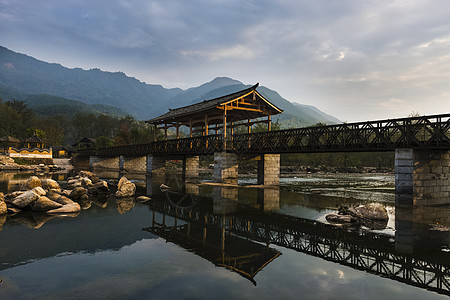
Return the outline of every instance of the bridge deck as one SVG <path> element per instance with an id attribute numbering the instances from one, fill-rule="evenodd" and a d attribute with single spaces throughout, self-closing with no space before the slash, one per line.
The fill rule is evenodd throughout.
<path id="1" fill-rule="evenodd" d="M 223 135 L 213 135 L 160 141 L 144 144 L 103 148 L 93 152 L 86 151 L 84 154 L 110 157 L 122 155 L 129 156 L 143 156 L 148 154 L 159 155 L 205 155 L 223 151 L 234 152 L 242 154 L 295 153 L 331 152 L 357 152 L 392 151 L 398 148 L 433 149 L 450 149 L 450 114 L 437 115 L 364 122 L 312 127 L 236 135 L 228 138 L 224 147 Z"/>

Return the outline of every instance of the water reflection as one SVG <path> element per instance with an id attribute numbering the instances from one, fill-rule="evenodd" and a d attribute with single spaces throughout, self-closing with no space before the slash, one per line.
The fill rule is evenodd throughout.
<path id="1" fill-rule="evenodd" d="M 449 208 L 434 208 L 396 209 L 393 215 L 395 230 L 390 234 L 382 234 L 360 228 L 340 228 L 326 224 L 322 217 L 342 203 L 357 204 L 361 200 L 313 194 L 301 194 L 275 189 L 265 189 L 192 183 L 181 183 L 174 178 L 133 177 L 126 175 L 138 185 L 138 192 L 152 197 L 151 201 L 141 204 L 131 199 L 117 200 L 113 198 L 95 199 L 75 219 L 27 213 L 0 219 L 0 224 L 4 223 L 0 236 L 0 276 L 6 280 L 0 286 L 0 298 L 6 281 L 9 285 L 17 278 L 25 278 L 23 282 L 15 282 L 20 292 L 30 289 L 28 295 L 35 295 L 33 290 L 37 277 L 44 279 L 64 277 L 64 282 L 59 283 L 57 296 L 62 296 L 69 286 L 75 294 L 83 287 L 94 295 L 96 290 L 88 287 L 92 280 L 100 290 L 115 290 L 119 294 L 129 291 L 133 297 L 148 295 L 132 292 L 131 286 L 139 281 L 141 291 L 156 286 L 161 289 L 160 297 L 188 297 L 179 289 L 195 286 L 196 292 L 218 291 L 218 298 L 246 298 L 241 295 L 231 294 L 230 285 L 251 296 L 284 295 L 291 290 L 297 297 L 309 290 L 308 296 L 320 295 L 323 286 L 343 277 L 354 291 L 342 287 L 341 296 L 360 295 L 369 289 L 378 294 L 387 293 L 390 286 L 413 299 L 436 294 L 422 294 L 428 290 L 450 296 L 450 262 L 448 250 L 450 243 L 449 228 Z M 384 290 L 376 289 L 376 283 L 387 278 L 395 280 L 383 285 Z M 421 288 L 422 292 L 403 285 L 392 285 L 396 281 Z M 54 285 L 49 285 L 47 290 L 40 288 L 42 294 L 53 293 Z M 250 290 L 242 281 L 252 286 L 249 281 L 257 284 L 258 290 Z M 162 192 L 161 183 L 169 185 L 170 189 Z M 187 273 L 192 278 L 178 278 L 180 273 Z M 106 284 L 114 276 L 122 280 Z M 235 277 L 236 273 L 247 279 L 239 281 Z M 114 172 L 112 179 L 116 180 L 122 175 Z M 123 286 L 122 291 L 117 291 L 114 286 Z M 300 285 L 298 278 L 309 283 Z M 164 287 L 158 284 L 163 280 L 167 283 Z M 72 274 L 63 276 L 69 268 Z M 339 288 L 334 285 L 333 296 Z M 355 278 L 362 278 L 359 283 Z"/>

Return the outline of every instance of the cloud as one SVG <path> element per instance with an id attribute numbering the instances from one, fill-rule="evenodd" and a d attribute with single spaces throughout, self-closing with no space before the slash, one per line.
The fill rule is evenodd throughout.
<path id="1" fill-rule="evenodd" d="M 393 114 L 406 115 L 412 110 L 424 110 L 423 99 L 435 99 L 425 109 L 431 112 L 434 102 L 440 110 L 450 111 L 450 102 L 448 98 L 450 74 L 450 12 L 445 1 L 360 1 L 344 0 L 337 2 L 325 1 L 270 1 L 266 0 L 224 1 L 194 0 L 190 1 L 134 0 L 127 1 L 73 0 L 60 1 L 0 0 L 0 35 L 5 47 L 51 62 L 56 62 L 72 67 L 99 68 L 112 71 L 124 71 L 129 75 L 150 83 L 160 83 L 170 86 L 190 87 L 218 76 L 231 76 L 246 83 L 259 82 L 278 91 L 286 98 L 317 106 L 342 119 L 351 120 L 364 114 L 368 117 L 388 117 L 381 108 L 389 107 Z M 393 99 L 403 99 L 410 107 L 395 105 Z M 351 106 L 361 111 L 342 109 Z"/>

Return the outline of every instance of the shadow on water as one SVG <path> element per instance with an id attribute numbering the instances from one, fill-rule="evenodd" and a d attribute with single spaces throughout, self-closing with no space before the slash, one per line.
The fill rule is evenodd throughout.
<path id="1" fill-rule="evenodd" d="M 266 188 L 219 185 L 195 182 L 181 182 L 177 176 L 164 178 L 127 175 L 137 186 L 138 194 L 150 196 L 152 200 L 143 204 L 131 199 L 118 200 L 112 197 L 91 201 L 79 215 L 63 218 L 41 214 L 21 213 L 14 216 L 2 217 L 3 229 L 0 233 L 0 272 L 31 264 L 48 258 L 87 253 L 119 252 L 123 249 L 147 239 L 162 239 L 190 252 L 214 265 L 238 274 L 256 285 L 261 271 L 265 270 L 287 252 L 292 251 L 417 287 L 450 296 L 450 230 L 450 209 L 445 207 L 436 208 L 432 207 L 398 208 L 392 211 L 388 225 L 392 227 L 391 232 L 375 231 L 359 226 L 334 226 L 327 223 L 324 217 L 327 213 L 335 212 L 340 205 L 355 205 L 365 201 L 358 199 L 318 194 L 297 193 L 277 188 Z M 117 180 L 122 176 L 117 172 L 98 174 L 101 178 Z M 161 184 L 168 185 L 170 189 L 162 189 Z"/>

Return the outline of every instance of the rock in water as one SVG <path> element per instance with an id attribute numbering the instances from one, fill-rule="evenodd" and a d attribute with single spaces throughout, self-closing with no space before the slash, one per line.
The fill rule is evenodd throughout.
<path id="1" fill-rule="evenodd" d="M 60 185 L 55 180 L 51 179 L 44 179 L 40 181 L 42 182 L 41 183 L 43 188 L 48 190 L 55 189 L 59 190 L 60 189 Z"/>
<path id="2" fill-rule="evenodd" d="M 48 211 L 46 212 L 51 214 L 56 213 L 72 213 L 81 211 L 81 207 L 78 203 L 74 202 L 75 203 L 63 205 L 62 207 Z"/>
<path id="3" fill-rule="evenodd" d="M 37 188 L 34 188 L 31 190 L 39 196 L 43 196 L 46 195 L 46 191 L 41 187 L 35 187 Z"/>
<path id="4" fill-rule="evenodd" d="M 151 200 L 151 198 L 146 196 L 140 196 L 136 198 L 136 201 L 142 203 L 144 203 Z"/>
<path id="5" fill-rule="evenodd" d="M 63 205 L 76 203 L 67 197 L 65 196 L 61 196 L 59 197 L 55 200 L 54 201 L 59 203 Z"/>
<path id="6" fill-rule="evenodd" d="M 386 208 L 381 204 L 377 203 L 371 203 L 369 204 L 357 207 L 355 209 L 357 215 L 367 219 L 381 221 L 386 221 L 388 220 L 388 216 Z"/>
<path id="7" fill-rule="evenodd" d="M 74 199 L 76 200 L 81 198 L 82 196 L 86 194 L 87 190 L 85 188 L 81 187 L 77 187 L 70 193 L 69 198 Z"/>
<path id="8" fill-rule="evenodd" d="M 0 198 L 0 215 L 3 215 L 7 213 L 7 206 L 5 202 L 3 200 L 1 196 Z M 0 194 L 3 195 L 1 192 Z"/>
<path id="9" fill-rule="evenodd" d="M 110 191 L 108 185 L 106 181 L 100 181 L 98 182 L 92 186 L 91 185 L 88 189 L 89 194 L 94 195 L 101 195 L 108 194 Z"/>
<path id="10" fill-rule="evenodd" d="M 128 197 L 134 196 L 136 189 L 136 188 L 135 184 L 130 181 L 124 176 L 119 180 L 117 192 L 115 194 L 116 197 L 121 197 L 119 198 Z"/>
<path id="11" fill-rule="evenodd" d="M 333 223 L 341 224 L 346 223 L 354 223 L 356 220 L 352 216 L 348 215 L 333 214 L 329 214 L 325 217 L 328 222 Z"/>
<path id="12" fill-rule="evenodd" d="M 167 191 L 171 188 L 170 187 L 164 184 L 161 184 L 160 186 L 160 190 L 163 192 Z"/>
<path id="13" fill-rule="evenodd" d="M 25 185 L 28 190 L 34 189 L 36 187 L 40 187 L 42 186 L 41 181 L 37 176 L 30 176 Z"/>
<path id="14" fill-rule="evenodd" d="M 17 197 L 12 201 L 12 204 L 22 209 L 23 208 L 37 200 L 40 197 L 35 192 L 31 191 L 27 191 Z"/>
<path id="15" fill-rule="evenodd" d="M 33 205 L 31 209 L 31 211 L 39 212 L 43 212 L 62 207 L 63 205 L 54 201 L 51 200 L 45 196 L 41 196 Z"/>

